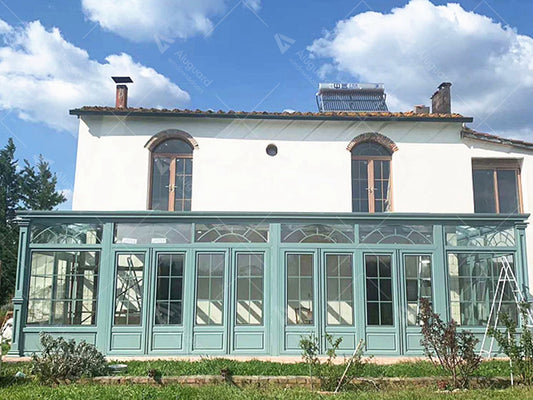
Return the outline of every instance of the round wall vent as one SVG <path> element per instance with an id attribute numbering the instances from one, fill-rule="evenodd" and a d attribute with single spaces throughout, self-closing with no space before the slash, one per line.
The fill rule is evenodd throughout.
<path id="1" fill-rule="evenodd" d="M 266 153 L 270 156 L 276 156 L 278 152 L 278 150 L 277 146 L 273 144 L 269 144 L 266 148 Z"/>

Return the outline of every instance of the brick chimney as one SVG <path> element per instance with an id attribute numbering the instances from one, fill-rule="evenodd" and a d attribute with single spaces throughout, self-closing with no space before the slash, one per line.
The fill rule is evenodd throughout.
<path id="1" fill-rule="evenodd" d="M 130 77 L 122 77 L 116 76 L 112 77 L 113 81 L 117 84 L 116 89 L 116 103 L 115 107 L 119 109 L 124 109 L 128 108 L 127 102 L 128 98 L 128 90 L 127 83 L 134 83 Z"/>
<path id="2" fill-rule="evenodd" d="M 415 105 L 414 108 L 414 113 L 419 114 L 429 114 L 430 112 L 429 107 L 424 105 Z"/>
<path id="3" fill-rule="evenodd" d="M 451 114 L 451 95 L 450 88 L 452 84 L 448 82 L 443 82 L 438 86 L 438 90 L 431 96 L 432 102 L 432 114 Z"/>

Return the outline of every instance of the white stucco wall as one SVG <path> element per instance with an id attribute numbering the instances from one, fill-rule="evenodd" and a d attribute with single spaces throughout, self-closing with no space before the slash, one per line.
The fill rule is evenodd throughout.
<path id="1" fill-rule="evenodd" d="M 143 146 L 153 135 L 165 129 L 178 129 L 188 132 L 197 140 L 199 148 L 194 151 L 192 209 L 199 211 L 256 211 L 351 212 L 350 153 L 345 149 L 351 139 L 364 132 L 376 131 L 390 137 L 400 148 L 394 155 L 392 166 L 394 212 L 473 212 L 471 179 L 470 168 L 472 150 L 459 140 L 459 123 L 366 122 L 362 123 L 303 121 L 240 121 L 193 119 L 130 118 L 125 122 L 115 118 L 87 117 L 80 123 L 79 143 L 73 204 L 74 210 L 145 210 L 148 199 L 149 151 Z M 270 158 L 264 150 L 269 143 L 277 144 L 278 155 Z"/>
<path id="2" fill-rule="evenodd" d="M 346 147 L 355 136 L 367 132 L 378 132 L 392 139 L 399 147 L 392 160 L 393 212 L 469 213 L 474 212 L 471 163 L 473 157 L 517 158 L 522 160 L 522 183 L 524 211 L 530 213 L 533 207 L 533 152 L 472 140 L 460 140 L 461 123 L 367 122 L 241 120 L 181 118 L 125 118 L 93 116 L 81 118 L 73 206 L 74 210 L 147 210 L 150 155 L 144 144 L 155 134 L 166 129 L 180 129 L 192 135 L 199 144 L 193 155 L 192 211 L 275 211 L 298 212 L 351 212 L 351 159 Z M 527 229 L 529 265 L 533 265 L 533 226 Z M 277 144 L 278 155 L 270 158 L 264 150 L 269 143 Z"/>

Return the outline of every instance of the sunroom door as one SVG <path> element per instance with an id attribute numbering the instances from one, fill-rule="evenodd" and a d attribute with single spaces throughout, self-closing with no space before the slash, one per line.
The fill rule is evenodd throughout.
<path id="1" fill-rule="evenodd" d="M 156 252 L 154 259 L 153 278 L 151 283 L 152 287 L 152 312 L 149 317 L 151 329 L 149 333 L 150 337 L 149 346 L 150 352 L 154 354 L 179 354 L 186 351 L 186 331 L 184 326 L 189 314 L 188 289 L 185 284 L 186 274 L 190 270 L 186 267 L 188 259 L 186 251 L 174 251 L 170 252 Z"/>
<path id="2" fill-rule="evenodd" d="M 196 353 L 225 354 L 227 350 L 228 334 L 228 304 L 229 290 L 228 251 L 222 250 L 209 250 L 195 252 L 195 284 L 193 326 L 192 351 Z"/>
<path id="3" fill-rule="evenodd" d="M 389 354 L 400 353 L 400 335 L 401 323 L 398 317 L 398 295 L 399 291 L 397 275 L 396 258 L 394 253 L 380 252 L 364 252 L 363 257 L 363 265 L 365 280 L 365 325 L 366 349 L 369 354 L 375 354 L 384 353 Z"/>
<path id="4" fill-rule="evenodd" d="M 114 290 L 113 311 L 110 347 L 111 352 L 119 354 L 144 354 L 146 346 L 145 324 L 147 311 L 148 285 L 146 284 L 149 259 L 147 251 L 135 250 L 133 251 L 120 251 L 115 253 L 114 274 Z"/>
<path id="5" fill-rule="evenodd" d="M 287 251 L 283 253 L 284 261 L 283 281 L 285 286 L 284 289 L 285 296 L 284 301 L 284 324 L 285 328 L 283 341 L 284 345 L 283 350 L 290 352 L 299 351 L 300 347 L 299 345 L 301 338 L 313 335 L 319 339 L 322 334 L 319 329 L 317 304 L 317 296 L 319 292 L 318 277 L 318 251 L 306 250 L 299 250 L 297 251 Z"/>
<path id="6" fill-rule="evenodd" d="M 231 299 L 230 346 L 232 353 L 252 354 L 265 353 L 269 347 L 268 326 L 269 304 L 266 300 L 265 290 L 269 277 L 264 265 L 268 265 L 266 258 L 267 254 L 263 249 L 255 251 L 247 248 L 246 250 L 234 250 L 231 257 L 233 274 L 231 289 L 232 293 Z"/>

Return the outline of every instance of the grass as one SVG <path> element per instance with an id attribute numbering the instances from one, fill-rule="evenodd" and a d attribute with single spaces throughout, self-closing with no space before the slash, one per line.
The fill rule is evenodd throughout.
<path id="1" fill-rule="evenodd" d="M 72 400 L 81 400 L 94 399 L 105 400 L 118 399 L 122 400 L 131 399 L 169 400 L 176 399 L 288 399 L 322 399 L 331 397 L 311 392 L 305 389 L 284 389 L 276 388 L 256 389 L 252 388 L 242 389 L 227 385 L 207 386 L 196 388 L 171 385 L 162 387 L 134 385 L 108 386 L 100 386 L 92 384 L 82 385 L 78 384 L 64 385 L 56 387 L 45 386 L 34 383 L 20 383 L 11 385 L 6 388 L 0 388 L 0 398 L 14 400 L 38 399 L 57 400 L 65 399 Z M 450 393 L 437 393 L 432 387 L 422 389 L 378 392 L 374 391 L 345 393 L 334 397 L 338 399 L 351 399 L 382 400 L 389 399 L 420 400 L 450 399 Z M 533 389 L 527 388 L 514 388 L 503 390 L 476 390 L 454 393 L 452 398 L 465 400 L 476 399 L 533 399 Z"/>
<path id="2" fill-rule="evenodd" d="M 238 361 L 221 358 L 207 358 L 200 361 L 169 361 L 165 360 L 137 361 L 126 362 L 128 368 L 126 372 L 122 372 L 121 375 L 138 376 L 146 376 L 149 370 L 156 369 L 164 376 L 195 375 L 219 375 L 222 368 L 228 368 L 233 375 L 269 375 L 276 376 L 299 375 L 307 376 L 309 372 L 308 366 L 302 362 L 290 364 L 260 361 Z M 440 376 L 444 375 L 441 369 L 426 361 L 417 361 L 415 362 L 405 362 L 388 365 L 378 365 L 370 362 L 364 366 L 362 377 L 419 377 Z M 482 363 L 475 376 L 489 377 L 509 376 L 509 365 L 507 361 L 490 360 Z M 11 376 L 20 371 L 28 375 L 31 369 L 30 362 L 5 363 L 2 366 L 2 375 Z M 336 367 L 342 372 L 344 366 L 340 365 Z"/>

